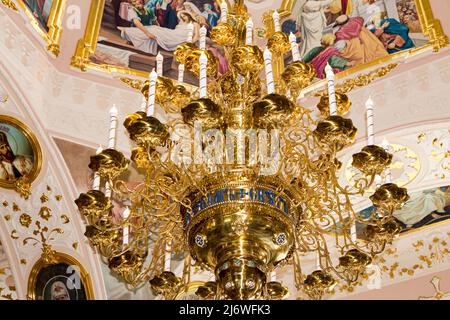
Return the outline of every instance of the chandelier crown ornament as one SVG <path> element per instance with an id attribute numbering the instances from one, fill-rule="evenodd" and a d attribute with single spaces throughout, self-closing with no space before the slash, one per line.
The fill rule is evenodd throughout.
<path id="1" fill-rule="evenodd" d="M 280 266 L 293 266 L 296 287 L 313 299 L 320 299 L 331 292 L 338 281 L 355 283 L 375 257 L 401 232 L 392 215 L 408 198 L 407 191 L 389 180 L 382 184 L 379 177 L 392 161 L 387 142 L 381 147 L 374 144 L 373 119 L 375 101 L 367 101 L 368 145 L 353 156 L 353 165 L 363 173 L 354 186 L 343 186 L 338 177 L 342 165 L 337 153 L 355 142 L 357 131 L 351 120 L 344 117 L 352 103 L 347 96 L 334 90 L 334 76 L 332 68 L 327 68 L 328 96 L 318 104 L 322 116 L 316 117 L 312 111 L 299 104 L 302 91 L 316 77 L 312 66 L 301 61 L 295 39 L 281 32 L 279 14 L 274 12 L 275 32 L 268 35 L 267 48 L 260 48 L 253 43 L 253 24 L 242 1 L 237 1 L 232 11 L 222 2 L 220 23 L 211 31 L 211 40 L 224 47 L 230 69 L 224 74 L 219 73 L 217 57 L 206 47 L 203 29 L 199 48 L 192 41 L 192 34 L 173 52 L 180 65 L 178 83 L 153 70 L 141 90 L 146 100 L 141 109 L 125 117 L 123 124 L 131 140 L 136 144 L 131 151 L 131 160 L 142 174 L 140 182 L 131 184 L 125 179 L 130 161 L 116 147 L 117 110 L 110 113 L 110 128 L 107 149 L 100 149 L 91 158 L 89 166 L 94 172 L 93 188 L 74 201 L 88 223 L 85 235 L 107 261 L 109 268 L 133 288 L 148 282 L 154 293 L 171 300 L 188 287 L 192 276 L 191 268 L 193 264 L 214 275 L 216 279 L 199 286 L 195 294 L 202 299 L 285 299 L 289 293 L 275 278 Z M 352 209 L 351 197 L 364 194 L 376 179 L 377 191 L 370 197 L 377 211 L 369 217 L 363 217 Z M 294 61 L 278 76 L 273 74 L 272 57 L 282 56 L 290 50 Z M 311 253 L 317 255 L 317 270 L 306 277 L 302 274 L 300 265 L 304 256 Z M 192 90 L 183 85 L 183 70 L 188 70 L 199 78 L 199 88 Z M 178 275 L 171 269 L 171 258 L 176 252 L 185 256 L 183 273 Z M 365 227 L 363 242 L 358 240 L 355 224 Z M 155 108 L 161 108 L 166 120 L 162 121 L 155 117 Z M 112 200 L 121 205 L 113 208 Z"/>

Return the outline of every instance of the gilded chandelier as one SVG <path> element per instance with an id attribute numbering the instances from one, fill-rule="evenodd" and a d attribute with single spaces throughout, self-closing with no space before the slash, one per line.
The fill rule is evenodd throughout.
<path id="1" fill-rule="evenodd" d="M 191 92 L 183 85 L 153 72 L 141 91 L 148 100 L 148 107 L 127 116 L 123 124 L 137 146 L 132 151 L 131 160 L 146 176 L 132 189 L 123 178 L 130 162 L 122 153 L 114 149 L 114 144 L 92 156 L 89 166 L 95 173 L 94 189 L 81 194 L 75 202 L 88 222 L 85 234 L 106 260 L 110 269 L 134 288 L 149 282 L 154 292 L 172 300 L 189 285 L 192 265 L 213 272 L 216 280 L 204 284 L 195 292 L 201 299 L 283 299 L 288 292 L 272 275 L 279 266 L 292 266 L 297 289 L 304 291 L 311 299 L 319 299 L 332 290 L 338 278 L 353 284 L 361 277 L 374 256 L 380 253 L 401 231 L 392 214 L 409 198 L 405 190 L 390 182 L 381 185 L 379 178 L 390 164 L 392 156 L 383 148 L 370 143 L 353 157 L 353 166 L 362 172 L 361 178 L 352 186 L 343 186 L 337 181 L 341 163 L 335 155 L 353 142 L 357 131 L 351 120 L 343 117 L 350 107 L 350 101 L 343 93 L 334 93 L 331 81 L 329 96 L 324 97 L 319 105 L 323 119 L 313 119 L 312 111 L 297 104 L 301 90 L 314 80 L 315 72 L 311 66 L 302 62 L 289 37 L 280 31 L 277 13 L 274 13 L 275 32 L 269 36 L 265 52 L 252 43 L 252 25 L 243 2 L 237 2 L 231 14 L 223 6 L 220 23 L 211 31 L 211 40 L 223 47 L 231 70 L 221 76 L 218 71 L 218 60 L 200 39 L 199 47 L 190 41 L 180 45 L 175 52 L 176 60 L 199 78 L 199 89 Z M 355 195 L 363 195 L 365 191 L 377 178 L 377 189 L 370 198 L 377 210 L 371 217 L 363 217 L 353 210 L 350 198 Z M 295 61 L 288 65 L 279 78 L 273 79 L 271 57 L 284 56 L 291 49 Z M 185 253 L 184 267 L 182 275 L 175 275 L 167 262 L 172 253 Z M 302 257 L 311 253 L 317 255 L 318 269 L 307 276 L 301 269 Z M 165 124 L 153 116 L 154 101 L 169 115 Z M 122 216 L 113 215 L 112 197 L 128 206 Z M 366 225 L 364 242 L 356 240 L 355 227 L 356 222 Z M 341 256 L 335 262 L 331 251 Z M 104 191 L 100 191 L 100 178 L 104 183 Z"/>

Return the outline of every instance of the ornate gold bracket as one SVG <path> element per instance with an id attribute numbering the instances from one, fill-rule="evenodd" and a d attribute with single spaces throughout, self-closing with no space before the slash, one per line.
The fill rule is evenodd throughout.
<path id="1" fill-rule="evenodd" d="M 347 93 L 354 89 L 354 88 L 367 86 L 375 80 L 385 76 L 389 73 L 401 63 L 393 63 L 386 66 L 382 66 L 370 72 L 365 74 L 361 74 L 353 78 L 345 80 L 343 83 L 336 85 L 336 91 L 340 93 Z M 326 89 L 316 92 L 315 91 L 314 96 L 320 97 L 328 94 Z"/>

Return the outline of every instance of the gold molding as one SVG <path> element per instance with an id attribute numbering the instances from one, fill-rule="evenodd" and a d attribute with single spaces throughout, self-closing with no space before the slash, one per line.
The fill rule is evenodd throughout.
<path id="1" fill-rule="evenodd" d="M 95 298 L 91 279 L 89 273 L 85 269 L 80 263 L 80 262 L 73 257 L 67 254 L 58 252 L 55 255 L 56 260 L 56 264 L 61 263 L 65 263 L 69 265 L 76 265 L 79 269 L 80 275 L 80 279 L 83 283 L 86 295 L 87 300 L 94 300 Z M 49 266 L 49 265 L 45 263 L 44 259 L 40 258 L 34 265 L 30 273 L 28 280 L 27 299 L 30 300 L 36 300 L 36 296 L 35 287 L 38 275 L 42 268 Z"/>
<path id="2" fill-rule="evenodd" d="M 429 38 L 429 42 L 423 46 L 402 51 L 358 66 L 353 67 L 336 74 L 336 81 L 347 76 L 366 69 L 383 63 L 387 63 L 399 58 L 405 58 L 423 53 L 431 50 L 435 52 L 449 44 L 449 40 L 443 29 L 439 20 L 435 18 L 431 7 L 430 0 L 415 0 L 417 12 L 424 35 Z M 297 0 L 283 0 L 278 11 L 281 20 L 290 16 Z M 284 71 L 284 59 L 281 55 L 273 58 L 273 71 L 275 80 L 279 81 L 283 69 Z M 271 35 L 274 31 L 274 23 L 271 15 L 273 11 L 272 9 L 270 13 L 266 13 L 263 18 L 266 29 L 266 35 Z M 312 83 L 312 84 L 303 90 L 304 94 L 326 85 L 325 79 Z"/>
<path id="3" fill-rule="evenodd" d="M 374 70 L 373 70 L 366 74 L 360 74 L 353 78 L 348 79 L 343 82 L 336 85 L 336 91 L 343 93 L 347 93 L 357 87 L 362 87 L 368 85 L 377 79 L 382 77 L 386 75 L 399 65 L 397 61 L 396 63 L 392 63 L 385 66 L 382 66 Z M 319 96 L 328 95 L 327 90 L 321 90 L 323 91 L 318 91 L 313 94 L 315 96 Z"/>
<path id="4" fill-rule="evenodd" d="M 51 8 L 49 17 L 47 22 L 48 32 L 43 30 L 39 22 L 28 7 L 22 0 L 18 0 L 17 3 L 19 7 L 23 10 L 32 26 L 36 31 L 44 40 L 46 43 L 46 50 L 50 52 L 53 56 L 57 57 L 60 53 L 60 42 L 62 30 L 62 18 L 64 13 L 64 9 L 67 2 L 67 0 L 54 0 Z M 19 11 L 15 3 L 12 7 L 8 4 L 13 2 L 6 0 L 2 0 L 2 3 L 7 6 L 16 11 Z"/>
<path id="5" fill-rule="evenodd" d="M 36 137 L 32 131 L 25 124 L 18 120 L 12 117 L 4 115 L 0 115 L 0 123 L 4 123 L 13 126 L 17 128 L 22 132 L 29 142 L 31 146 L 33 152 L 34 160 L 34 164 L 33 169 L 27 177 L 27 183 L 30 184 L 36 179 L 39 174 L 42 167 L 43 157 L 41 148 L 39 143 Z M 10 182 L 0 181 L 0 187 L 11 189 L 17 189 L 17 181 Z"/>

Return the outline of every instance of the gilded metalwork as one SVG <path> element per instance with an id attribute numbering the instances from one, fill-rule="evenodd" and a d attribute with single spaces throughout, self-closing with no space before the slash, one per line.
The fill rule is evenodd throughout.
<path id="1" fill-rule="evenodd" d="M 298 98 L 302 90 L 308 86 L 309 86 L 316 76 L 316 73 L 314 69 L 311 64 L 307 64 L 303 62 L 299 61 L 295 61 L 288 65 L 285 69 L 281 76 L 284 84 L 294 98 Z"/>
<path id="2" fill-rule="evenodd" d="M 345 94 L 356 88 L 366 86 L 370 84 L 377 79 L 385 76 L 390 73 L 393 69 L 397 67 L 400 63 L 396 62 L 397 63 L 391 63 L 385 66 L 378 67 L 374 70 L 369 72 L 366 74 L 360 74 L 353 78 L 348 79 L 341 83 L 338 83 L 336 86 L 337 93 Z M 314 96 L 318 96 L 322 97 L 327 95 L 327 91 L 325 90 L 314 92 Z M 344 71 L 337 74 L 336 77 L 342 78 L 346 75 L 347 71 Z M 325 84 L 325 82 L 322 82 L 321 86 Z M 349 71 L 353 69 L 352 67 Z M 317 85 L 320 83 L 318 81 Z"/>
<path id="3" fill-rule="evenodd" d="M 352 166 L 353 166 L 363 172 L 364 174 L 369 175 L 381 174 L 390 164 L 393 156 L 387 152 L 381 147 L 374 145 L 369 145 L 362 148 L 360 152 L 353 155 L 353 159 Z"/>
<path id="4" fill-rule="evenodd" d="M 343 93 L 337 92 L 335 93 L 337 109 L 337 113 L 339 116 L 343 116 L 349 112 L 351 106 L 351 102 L 347 95 Z M 320 100 L 317 106 L 322 116 L 327 117 L 330 115 L 329 108 L 329 98 L 328 94 L 326 94 L 321 96 Z"/>
<path id="5" fill-rule="evenodd" d="M 312 79 L 312 68 L 305 63 L 295 63 L 287 67 L 283 84 L 277 83 L 275 92 L 267 95 L 263 89 L 261 50 L 254 46 L 243 46 L 242 23 L 249 16 L 239 1 L 236 9 L 229 19 L 236 22 L 235 39 L 225 48 L 231 64 L 230 71 L 223 75 L 218 74 L 216 67 L 208 72 L 209 84 L 206 97 L 199 98 L 197 91 L 183 91 L 181 103 L 173 103 L 175 83 L 160 76 L 156 91 L 157 100 L 164 110 L 171 110 L 176 114 L 164 123 L 142 111 L 128 115 L 123 124 L 136 146 L 132 150 L 131 159 L 146 175 L 136 187 L 130 187 L 124 177 L 129 161 L 117 150 L 108 149 L 92 157 L 89 167 L 101 176 L 104 184 L 99 189 L 82 193 L 75 202 L 88 223 L 85 235 L 107 261 L 111 270 L 133 288 L 148 282 L 156 294 L 172 300 L 189 287 L 192 262 L 197 267 L 214 273 L 215 281 L 198 286 L 197 296 L 203 299 L 283 299 L 287 293 L 280 283 L 268 281 L 271 272 L 284 265 L 293 264 L 296 286 L 315 300 L 332 291 L 337 277 L 351 284 L 361 280 L 373 258 L 392 242 L 398 230 L 391 222 L 394 196 L 376 196 L 379 207 L 377 214 L 364 218 L 353 210 L 350 196 L 365 194 L 377 175 L 391 163 L 392 156 L 377 146 L 368 146 L 354 156 L 354 166 L 364 173 L 354 186 L 342 186 L 338 180 L 341 163 L 337 158 L 337 153 L 354 142 L 357 131 L 351 120 L 342 117 L 351 102 L 343 95 L 339 96 L 342 115 L 313 119 L 310 110 L 300 105 L 296 96 Z M 191 44 L 180 46 L 175 56 L 195 73 L 199 72 L 198 57 L 203 51 Z M 301 257 L 311 252 L 318 256 L 318 271 L 306 277 L 301 272 Z M 168 270 L 167 259 L 173 253 L 185 253 L 183 274 L 179 276 Z M 127 202 L 129 210 L 123 219 L 112 213 L 112 198 Z M 351 232 L 356 222 L 370 226 L 366 234 L 369 241 L 358 241 Z M 148 83 L 122 79 L 129 85 L 148 95 Z M 287 48 L 283 42 L 271 45 L 273 52 L 284 52 Z M 342 256 L 335 262 L 329 246 L 338 248 Z M 329 228 L 339 228 L 342 232 L 334 234 L 333 241 L 329 239 Z M 175 153 L 187 145 L 188 152 Z M 265 160 L 265 149 L 270 156 L 269 161 Z M 272 38 L 282 36 L 271 33 Z"/>
<path id="6" fill-rule="evenodd" d="M 311 299 L 318 300 L 322 299 L 323 296 L 331 292 L 336 284 L 336 280 L 330 275 L 326 273 L 321 270 L 316 270 L 306 277 L 303 283 L 304 288 L 306 293 Z"/>

